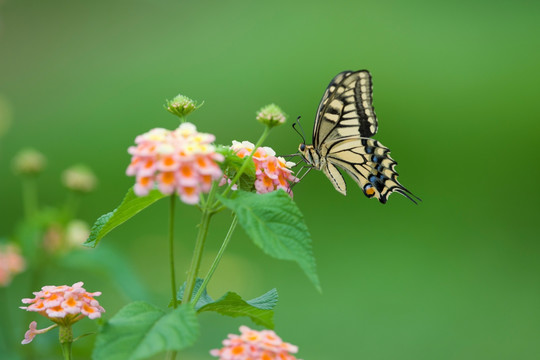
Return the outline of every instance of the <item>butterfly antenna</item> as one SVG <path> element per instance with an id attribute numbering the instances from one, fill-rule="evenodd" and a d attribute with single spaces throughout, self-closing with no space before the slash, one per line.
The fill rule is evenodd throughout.
<path id="1" fill-rule="evenodd" d="M 302 139 L 304 144 L 306 143 L 305 138 L 305 134 L 303 128 L 300 123 L 299 121 L 301 117 L 302 116 L 298 116 L 298 117 L 295 122 L 292 126 L 295 131 L 300 135 Z M 298 124 L 301 130 L 301 132 L 297 130 L 296 126 Z"/>
<path id="2" fill-rule="evenodd" d="M 300 127 L 300 129 L 301 129 L 304 141 L 305 144 L 305 132 L 302 125 L 301 126 L 300 119 L 301 118 L 299 115 L 296 121 Z"/>

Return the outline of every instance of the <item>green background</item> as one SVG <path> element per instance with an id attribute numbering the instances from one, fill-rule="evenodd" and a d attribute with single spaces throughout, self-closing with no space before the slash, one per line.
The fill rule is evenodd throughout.
<path id="1" fill-rule="evenodd" d="M 0 8 L 0 94 L 3 106 L 12 109 L 12 125 L 0 140 L 0 236 L 9 236 L 22 213 L 19 180 L 11 173 L 10 160 L 23 147 L 32 146 L 47 155 L 48 167 L 39 182 L 41 204 L 55 205 L 66 198 L 59 180 L 61 170 L 76 163 L 86 163 L 96 171 L 100 182 L 98 190 L 86 198 L 79 217 L 90 222 L 116 206 L 134 180 L 124 175 L 129 159 L 126 149 L 137 135 L 155 127 L 175 128 L 177 120 L 162 108 L 165 99 L 183 93 L 206 104 L 190 118 L 200 130 L 216 134 L 218 144 L 229 144 L 233 139 L 256 141 L 263 128 L 254 120 L 256 109 L 275 101 L 293 118 L 301 115 L 309 132 L 321 94 L 332 77 L 343 70 L 370 69 L 374 83 L 374 103 L 379 121 L 378 140 L 391 149 L 403 184 L 424 200 L 418 207 L 399 195 L 393 195 L 385 206 L 366 198 L 350 180 L 348 197 L 338 194 L 322 173 L 313 172 L 294 188 L 295 199 L 311 231 L 323 293 L 318 293 L 295 264 L 267 258 L 239 228 L 208 291 L 215 297 L 230 289 L 250 299 L 276 286 L 281 296 L 276 312 L 276 330 L 285 340 L 300 346 L 299 357 L 306 360 L 339 359 L 534 359 L 540 358 L 540 274 L 538 223 L 539 129 L 540 5 L 525 1 L 273 1 L 116 1 L 4 0 Z M 123 252 L 149 290 L 154 303 L 164 306 L 168 303 L 169 280 L 166 258 L 167 201 L 156 204 L 100 243 Z M 209 359 L 208 351 L 249 319 L 228 319 L 216 314 L 202 314 L 202 337 L 182 359 Z M 83 280 L 89 291 L 103 290 L 100 302 L 111 316 L 128 301 L 98 276 L 52 272 L 45 283 L 58 285 Z M 199 214 L 196 208 L 180 205 L 177 220 L 177 255 L 180 278 L 186 273 Z M 295 152 L 301 138 L 287 125 L 275 129 L 266 143 L 282 154 Z M 216 217 L 209 234 L 203 273 L 226 232 L 230 217 L 224 213 Z M 91 336 L 75 343 L 75 357 L 83 358 L 94 340 Z M 19 325 L 14 338 L 22 337 L 27 323 Z M 40 336 L 30 346 L 44 346 Z"/>

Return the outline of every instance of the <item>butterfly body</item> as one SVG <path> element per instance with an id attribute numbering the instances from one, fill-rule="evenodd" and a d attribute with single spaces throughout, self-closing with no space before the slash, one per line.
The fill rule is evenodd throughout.
<path id="1" fill-rule="evenodd" d="M 372 83 L 370 73 L 366 70 L 354 71 L 346 71 L 339 74 L 330 82 L 319 105 L 314 127 L 312 145 L 300 144 L 299 151 L 305 162 L 312 168 L 323 171 L 332 183 L 337 191 L 346 196 L 346 183 L 339 169 L 348 173 L 359 186 L 367 197 L 376 197 L 381 203 L 385 203 L 392 192 L 398 192 L 415 202 L 412 194 L 398 182 L 394 168 L 397 163 L 389 156 L 389 149 L 376 140 L 370 138 L 377 133 L 378 124 L 374 109 L 372 105 Z"/>

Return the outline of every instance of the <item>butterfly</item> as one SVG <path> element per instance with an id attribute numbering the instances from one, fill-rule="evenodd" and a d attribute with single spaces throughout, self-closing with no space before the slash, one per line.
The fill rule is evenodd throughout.
<path id="1" fill-rule="evenodd" d="M 376 140 L 370 138 L 378 131 L 378 122 L 372 103 L 372 77 L 368 70 L 344 71 L 335 76 L 328 86 L 322 98 L 318 108 L 313 131 L 312 145 L 306 145 L 305 140 L 299 146 L 299 153 L 309 168 L 304 176 L 312 169 L 322 170 L 338 192 L 346 196 L 346 184 L 340 169 L 350 175 L 363 191 L 368 198 L 376 197 L 381 203 L 386 203 L 390 194 L 394 192 L 400 193 L 415 203 L 419 199 L 399 183 L 394 169 L 397 164 L 389 155 L 389 149 Z"/>

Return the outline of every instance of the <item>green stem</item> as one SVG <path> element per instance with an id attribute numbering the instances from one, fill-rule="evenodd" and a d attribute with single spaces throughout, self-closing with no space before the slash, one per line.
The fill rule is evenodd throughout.
<path id="1" fill-rule="evenodd" d="M 198 290 L 192 301 L 192 304 L 196 305 L 208 283 L 212 277 L 226 249 L 238 222 L 236 215 L 234 213 L 232 222 L 225 238 L 220 249 L 213 262 L 202 284 Z"/>
<path id="2" fill-rule="evenodd" d="M 71 360 L 72 358 L 72 354 L 71 347 L 72 343 L 70 342 L 64 342 L 66 343 L 62 343 L 62 348 L 63 356 L 64 360 Z"/>
<path id="3" fill-rule="evenodd" d="M 64 360 L 71 360 L 72 358 L 72 354 L 71 347 L 72 349 L 73 336 L 72 329 L 70 325 L 63 325 L 65 326 L 60 326 L 59 331 L 59 339 L 62 349 Z"/>
<path id="4" fill-rule="evenodd" d="M 171 280 L 171 284 L 172 298 L 173 308 L 177 309 L 176 288 L 175 268 L 174 257 L 174 223 L 175 201 L 175 196 L 174 194 L 170 196 L 169 222 L 169 256 L 170 264 Z"/>
<path id="5" fill-rule="evenodd" d="M 188 303 L 192 296 L 201 262 L 205 242 L 208 231 L 210 220 L 214 213 L 212 209 L 207 206 L 212 203 L 217 189 L 216 182 L 214 182 L 210 191 L 206 204 L 202 209 L 202 217 L 197 237 L 194 251 L 186 282 L 186 286 L 182 300 L 182 304 Z"/>
<path id="6" fill-rule="evenodd" d="M 243 173 L 243 172 L 247 166 L 247 165 L 252 158 L 257 149 L 258 148 L 262 145 L 264 141 L 268 136 L 270 131 L 270 127 L 267 126 L 259 139 L 250 155 L 244 158 L 244 163 L 243 161 L 242 165 L 231 182 L 223 192 L 221 195 L 225 197 L 231 189 L 234 184 L 236 184 L 239 179 Z M 214 208 L 217 204 L 217 202 L 214 206 Z"/>
<path id="7" fill-rule="evenodd" d="M 37 193 L 36 182 L 34 177 L 25 177 L 22 182 L 23 190 L 22 188 L 23 196 L 23 203 L 24 211 L 26 219 L 30 218 L 36 213 L 38 206 Z"/>
<path id="8" fill-rule="evenodd" d="M 69 191 L 68 197 L 67 197 L 64 208 L 64 212 L 67 218 L 68 219 L 72 219 L 75 217 L 79 202 L 80 196 L 80 194 L 79 194 L 74 191 Z"/>

